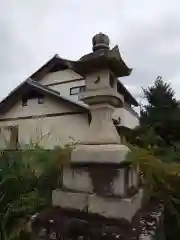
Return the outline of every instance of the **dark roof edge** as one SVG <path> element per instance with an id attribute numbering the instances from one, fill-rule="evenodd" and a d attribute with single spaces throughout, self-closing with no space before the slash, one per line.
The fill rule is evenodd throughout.
<path id="1" fill-rule="evenodd" d="M 78 107 L 82 108 L 85 111 L 89 111 L 89 108 L 85 105 L 82 104 L 78 102 L 73 101 L 63 96 L 62 96 L 57 92 L 47 87 L 40 84 L 35 81 L 34 81 L 30 78 L 28 78 L 19 85 L 4 98 L 0 103 L 0 113 L 2 112 L 6 103 L 11 101 L 11 98 L 17 95 L 18 91 L 20 91 L 21 88 L 25 87 L 25 85 L 28 85 L 39 90 L 43 92 L 59 99 L 60 100 L 66 101 L 66 102 L 77 106 Z"/>
<path id="2" fill-rule="evenodd" d="M 131 104 L 137 107 L 139 106 L 139 103 L 138 102 L 132 95 L 129 91 L 119 79 L 118 78 L 118 83 L 117 83 L 119 86 L 124 92 L 125 95 L 126 93 L 126 95 L 130 100 Z"/>
<path id="3" fill-rule="evenodd" d="M 33 87 L 38 88 L 45 92 L 50 94 L 54 96 L 59 98 L 60 99 L 68 102 L 78 106 L 79 107 L 83 108 L 85 110 L 89 110 L 89 108 L 84 104 L 82 104 L 78 102 L 76 102 L 70 99 L 60 95 L 60 93 L 59 93 L 56 91 L 55 91 L 52 89 L 40 84 L 35 81 L 31 79 L 28 79 L 27 82 L 29 84 L 32 86 L 35 86 Z"/>
<path id="4" fill-rule="evenodd" d="M 57 68 L 59 70 L 71 69 L 81 76 L 84 77 L 83 75 L 76 71 L 75 67 L 74 66 L 74 61 L 69 60 L 61 58 L 58 54 L 55 54 L 52 58 L 43 65 L 35 72 L 30 76 L 30 78 L 36 81 L 40 80 L 41 79 L 48 73 L 52 71 L 53 73 L 53 69 Z M 55 69 L 54 71 L 56 71 Z"/>

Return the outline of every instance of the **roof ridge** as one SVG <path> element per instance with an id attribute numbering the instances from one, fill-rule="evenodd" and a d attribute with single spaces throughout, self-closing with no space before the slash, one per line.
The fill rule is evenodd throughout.
<path id="1" fill-rule="evenodd" d="M 21 87 L 22 88 L 27 85 L 28 85 L 33 88 L 35 88 L 40 91 L 44 91 L 44 93 L 49 94 L 64 101 L 68 102 L 86 110 L 86 111 L 89 110 L 88 106 L 87 106 L 84 104 L 74 101 L 73 100 L 63 96 L 61 96 L 59 92 L 57 92 L 54 90 L 43 85 L 38 83 L 30 78 L 28 78 L 19 85 L 12 91 L 1 101 L 0 102 L 0 110 L 1 114 L 3 109 L 5 105 L 5 104 L 11 101 L 10 99 L 18 94 L 19 91 L 21 91 Z"/>
<path id="2" fill-rule="evenodd" d="M 49 91 L 50 92 L 55 93 L 59 95 L 60 95 L 60 92 L 57 91 L 46 86 L 41 84 L 38 82 L 31 79 L 28 79 L 28 83 L 32 83 L 37 86 Z"/>

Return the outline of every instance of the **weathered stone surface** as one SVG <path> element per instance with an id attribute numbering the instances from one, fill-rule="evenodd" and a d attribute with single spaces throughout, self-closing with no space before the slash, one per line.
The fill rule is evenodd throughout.
<path id="1" fill-rule="evenodd" d="M 139 184 L 139 170 L 137 166 L 136 168 L 134 168 L 132 169 L 133 173 L 132 180 L 133 178 L 133 186 L 135 186 L 137 188 Z"/>
<path id="2" fill-rule="evenodd" d="M 138 173 L 138 169 L 134 167 L 130 167 L 132 168 L 129 168 L 128 175 L 128 188 L 134 187 L 138 187 L 139 176 Z"/>
<path id="3" fill-rule="evenodd" d="M 92 119 L 88 130 L 83 141 L 81 142 L 82 146 L 84 144 L 120 144 L 120 137 L 113 123 L 112 119 L 112 115 L 115 109 L 114 107 L 107 103 L 97 103 L 95 105 L 91 106 L 91 115 Z M 99 101 L 96 96 L 95 100 L 94 98 L 88 98 L 88 101 L 96 101 L 99 102 Z M 102 96 L 98 96 L 101 100 L 101 102 L 103 101 Z M 108 96 L 103 100 L 106 102 L 108 97 Z M 112 98 L 113 101 L 117 98 Z M 95 104 L 96 103 L 91 102 L 91 104 Z M 109 102 L 111 98 L 109 96 Z"/>
<path id="4" fill-rule="evenodd" d="M 106 86 L 102 86 L 99 84 L 100 89 L 98 89 L 95 85 L 96 89 L 86 92 L 81 93 L 79 99 L 87 104 L 91 105 L 94 103 L 96 103 L 98 108 L 98 104 L 102 104 L 106 103 L 106 105 L 109 109 L 110 104 L 111 104 L 111 109 L 114 110 L 112 107 L 113 106 L 118 107 L 122 106 L 122 104 L 124 101 L 124 97 L 112 88 L 111 89 L 110 85 L 108 89 Z M 102 108 L 101 110 L 107 110 L 106 108 Z M 93 105 L 93 109 L 97 106 Z M 112 122 L 112 119 L 109 119 L 109 121 L 111 120 Z M 96 78 L 93 80 L 96 80 L 97 76 Z"/>
<path id="5" fill-rule="evenodd" d="M 123 218 L 129 220 L 127 221 L 131 221 L 132 218 L 135 214 L 140 208 L 141 207 L 142 195 L 142 191 L 139 191 L 134 197 L 130 199 L 110 198 L 106 198 L 100 197 L 94 194 L 95 195 L 90 195 L 88 201 L 88 212 L 92 213 L 96 213 L 106 217 L 109 218 L 114 218 L 119 219 Z"/>
<path id="6" fill-rule="evenodd" d="M 93 191 L 93 187 L 90 175 L 86 168 L 64 168 L 63 171 L 63 187 L 69 190 L 78 191 L 76 192 L 81 192 L 92 193 Z"/>
<path id="7" fill-rule="evenodd" d="M 134 183 L 133 185 L 133 171 L 132 166 L 130 169 L 129 167 L 128 176 L 128 186 L 129 188 L 133 187 Z"/>
<path id="8" fill-rule="evenodd" d="M 128 147 L 124 145 L 112 144 L 106 144 L 104 145 L 77 145 L 75 149 L 72 151 L 71 160 L 72 163 L 93 163 L 112 164 L 119 164 L 123 163 L 126 159 L 127 153 L 129 152 L 129 148 Z"/>
<path id="9" fill-rule="evenodd" d="M 118 196 L 124 196 L 125 194 L 125 189 L 126 191 L 125 184 L 125 175 L 124 168 L 120 169 L 119 168 L 117 176 L 113 179 L 113 181 L 111 185 L 111 190 L 113 195 Z"/>
<path id="10" fill-rule="evenodd" d="M 78 193 L 66 192 L 59 190 L 54 190 L 52 194 L 52 202 L 53 206 L 61 206 L 59 207 L 70 209 L 85 210 L 87 206 L 87 201 L 88 195 L 83 193 Z"/>

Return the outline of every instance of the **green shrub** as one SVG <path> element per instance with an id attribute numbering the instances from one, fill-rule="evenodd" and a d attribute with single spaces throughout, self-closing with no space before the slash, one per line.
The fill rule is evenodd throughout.
<path id="1" fill-rule="evenodd" d="M 0 239 L 6 239 L 10 240 L 21 239 L 28 239 L 27 225 L 31 216 L 44 208 L 51 206 L 51 198 L 52 190 L 59 187 L 61 183 L 61 176 L 62 165 L 68 163 L 71 148 L 56 148 L 52 150 L 32 149 L 13 151 L 2 151 L 0 155 Z"/>

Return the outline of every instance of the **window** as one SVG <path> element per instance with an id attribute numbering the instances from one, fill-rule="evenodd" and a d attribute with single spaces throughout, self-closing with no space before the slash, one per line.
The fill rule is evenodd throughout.
<path id="1" fill-rule="evenodd" d="M 115 86 L 116 81 L 115 77 L 111 72 L 110 77 L 110 84 L 111 88 L 114 88 Z"/>
<path id="2" fill-rule="evenodd" d="M 1 141 L 1 147 L 6 148 L 13 149 L 17 149 L 18 147 L 18 126 L 3 126 L 5 127 L 1 127 L 0 137 Z"/>
<path id="3" fill-rule="evenodd" d="M 83 86 L 74 87 L 70 88 L 70 95 L 76 95 L 84 91 L 85 91 L 85 85 Z"/>
<path id="4" fill-rule="evenodd" d="M 27 99 L 22 99 L 22 106 L 27 106 Z"/>
<path id="5" fill-rule="evenodd" d="M 10 148 L 13 149 L 17 149 L 18 147 L 18 135 L 19 131 L 18 130 L 18 126 L 12 126 L 11 129 L 10 144 Z"/>
<path id="6" fill-rule="evenodd" d="M 22 98 L 22 106 L 27 106 L 28 99 L 29 100 L 33 100 L 33 99 L 37 101 L 39 105 L 40 104 L 43 104 L 44 102 L 44 98 L 43 94 L 39 93 L 35 91 L 29 91 L 29 92 L 23 95 Z"/>
<path id="7" fill-rule="evenodd" d="M 43 97 L 39 97 L 38 100 L 38 104 L 44 104 L 44 97 L 42 96 Z"/>

